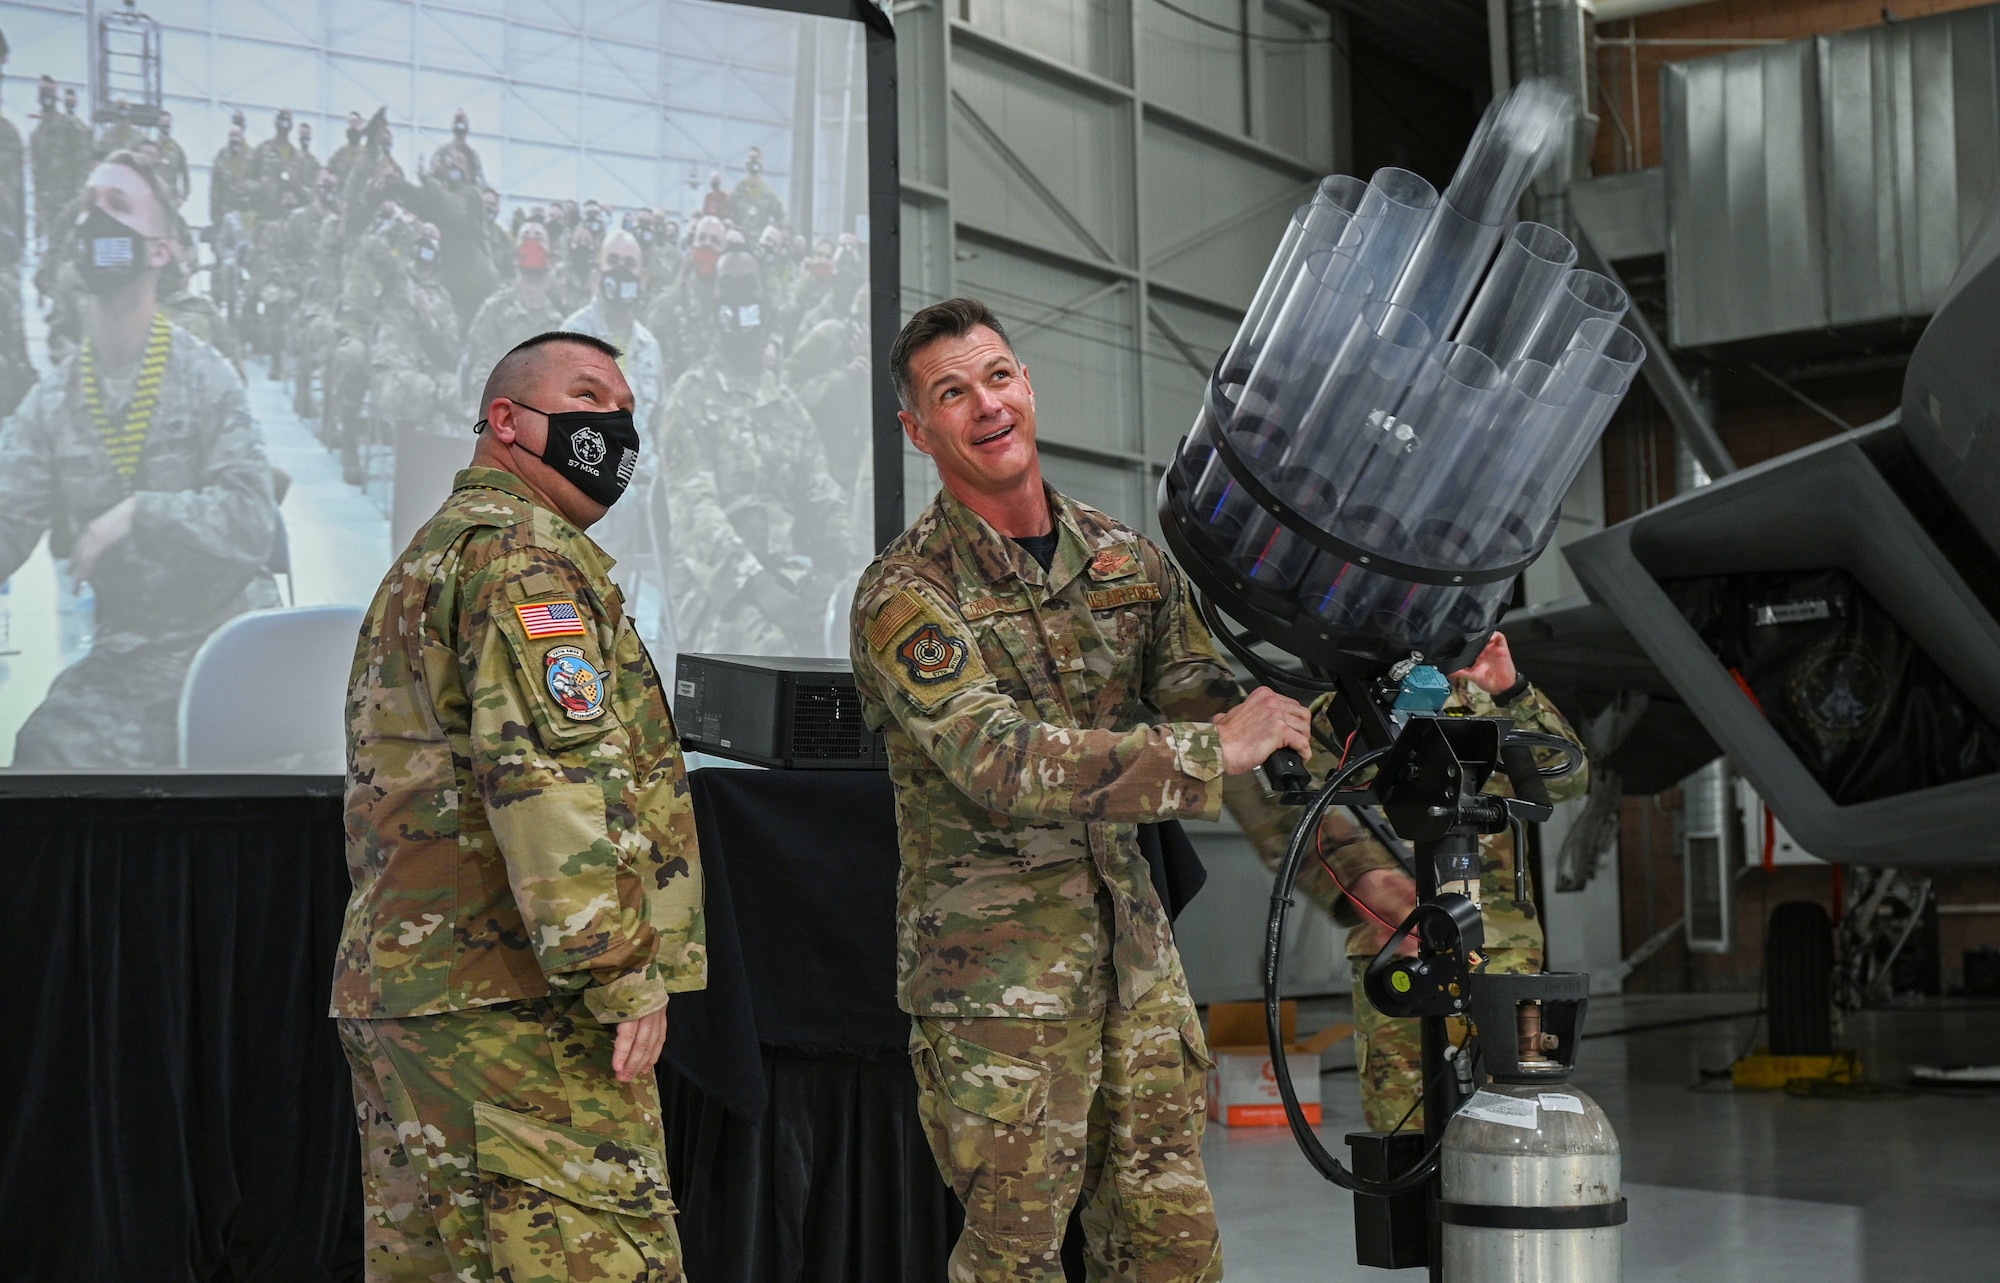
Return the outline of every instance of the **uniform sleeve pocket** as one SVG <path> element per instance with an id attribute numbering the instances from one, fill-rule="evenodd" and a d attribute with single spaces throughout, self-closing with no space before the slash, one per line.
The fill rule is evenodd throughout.
<path id="1" fill-rule="evenodd" d="M 674 1214 L 665 1166 L 658 1152 L 616 1138 L 569 1127 L 481 1102 L 474 1103 L 477 1164 L 481 1172 L 510 1178 L 576 1205 L 618 1215 L 642 1218 L 667 1218 Z"/>

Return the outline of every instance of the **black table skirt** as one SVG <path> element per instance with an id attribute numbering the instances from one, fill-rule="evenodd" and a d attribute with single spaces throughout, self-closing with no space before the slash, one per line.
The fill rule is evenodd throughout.
<path id="1" fill-rule="evenodd" d="M 668 1160 L 688 1278 L 696 1283 L 750 1283 L 844 1279 L 870 1283 L 939 1283 L 963 1219 L 961 1207 L 940 1178 L 916 1117 L 914 1081 L 906 1057 L 802 1055 L 766 1048 L 761 1061 L 769 1099 L 762 1119 L 747 1121 L 668 1065 L 659 1071 L 669 1145 Z"/>
<path id="2" fill-rule="evenodd" d="M 180 799 L 0 800 L 0 873 L 10 897 L 0 941 L 0 1185 L 0 1278 L 10 1283 L 313 1283 L 361 1278 L 359 1164 L 347 1066 L 327 1011 L 331 964 L 349 889 L 337 799 L 284 797 L 250 800 Z M 711 990 L 675 997 L 660 1076 L 681 1234 L 693 1283 L 939 1281 L 963 1214 L 940 1178 L 916 1120 L 906 1021 L 893 1000 L 895 849 L 887 781 L 881 774 L 697 771 L 694 786 L 710 883 Z"/>

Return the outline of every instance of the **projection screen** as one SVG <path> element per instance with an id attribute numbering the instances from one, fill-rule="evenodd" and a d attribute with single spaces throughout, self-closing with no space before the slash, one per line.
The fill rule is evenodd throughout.
<path id="1" fill-rule="evenodd" d="M 342 771 L 341 706 L 361 613 L 392 560 L 470 459 L 485 373 L 513 343 L 551 328 L 588 331 L 621 347 L 644 447 L 637 477 L 593 535 L 619 562 L 613 578 L 670 688 L 677 651 L 844 655 L 851 585 L 902 505 L 896 466 L 876 493 L 876 458 L 896 459 L 887 375 L 871 357 L 895 325 L 893 51 L 886 18 L 861 0 L 762 5 L 701 0 L 138 0 L 0 2 L 0 260 L 0 414 L 0 791 L 127 791 L 217 777 L 324 785 Z"/>

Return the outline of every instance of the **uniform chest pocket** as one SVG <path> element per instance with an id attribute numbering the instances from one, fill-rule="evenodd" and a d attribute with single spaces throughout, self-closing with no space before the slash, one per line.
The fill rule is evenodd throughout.
<path id="1" fill-rule="evenodd" d="M 1086 589 L 1085 596 L 1093 621 L 1101 636 L 1116 648 L 1120 667 L 1135 662 L 1150 638 L 1149 631 L 1155 606 L 1161 599 L 1160 586 L 1154 582 L 1141 580 Z"/>

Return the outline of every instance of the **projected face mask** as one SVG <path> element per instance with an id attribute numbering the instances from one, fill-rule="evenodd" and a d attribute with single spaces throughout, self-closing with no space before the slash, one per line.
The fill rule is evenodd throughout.
<path id="1" fill-rule="evenodd" d="M 630 268 L 622 265 L 609 268 L 603 273 L 600 284 L 601 295 L 607 302 L 634 303 L 639 298 L 641 284 L 639 274 Z"/>
<path id="2" fill-rule="evenodd" d="M 75 264 L 84 285 L 94 295 L 106 297 L 144 274 L 148 268 L 147 237 L 98 206 L 93 205 L 78 223 L 75 240 Z"/>
<path id="3" fill-rule="evenodd" d="M 640 439 L 630 410 L 547 412 L 515 400 L 520 407 L 542 415 L 548 420 L 548 435 L 543 453 L 534 456 L 562 475 L 591 500 L 608 507 L 616 503 L 628 487 L 639 458 Z M 514 447 L 534 455 L 517 441 Z"/>

